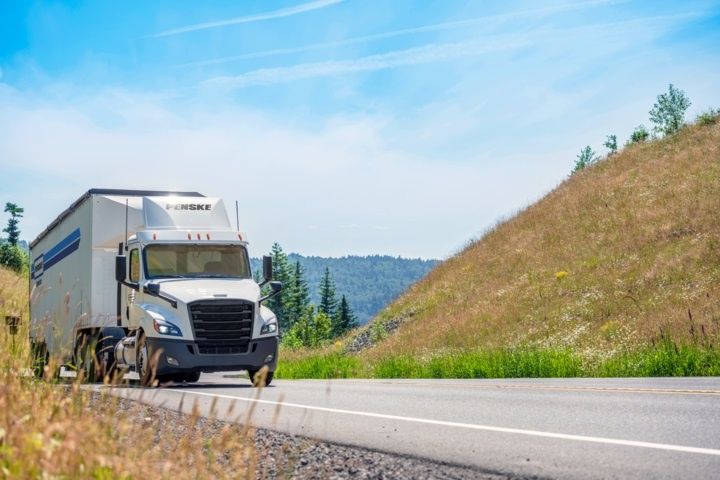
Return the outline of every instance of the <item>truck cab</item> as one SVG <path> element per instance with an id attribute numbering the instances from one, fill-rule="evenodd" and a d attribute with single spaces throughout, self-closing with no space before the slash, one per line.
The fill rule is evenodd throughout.
<path id="1" fill-rule="evenodd" d="M 278 325 L 275 315 L 261 303 L 280 290 L 281 285 L 271 281 L 272 265 L 269 256 L 264 259 L 264 283 L 271 283 L 270 293 L 263 297 L 260 285 L 253 280 L 246 242 L 240 233 L 225 229 L 228 223 L 224 208 L 218 209 L 218 199 L 148 199 L 144 201 L 145 223 L 153 228 L 138 231 L 127 239 L 126 245 L 121 245 L 116 261 L 116 279 L 121 287 L 120 302 L 120 323 L 129 334 L 118 342 L 113 350 L 117 366 L 133 368 L 145 384 L 153 380 L 196 381 L 202 372 L 247 370 L 252 378 L 264 367 L 265 384 L 270 382 L 277 363 Z M 178 228 L 179 224 L 193 228 Z"/>
<path id="2" fill-rule="evenodd" d="M 246 243 L 229 232 L 214 232 L 188 238 L 186 232 L 168 231 L 152 232 L 142 231 L 128 239 L 126 255 L 119 255 L 120 271 L 125 270 L 125 278 L 119 278 L 121 285 L 121 320 L 133 339 L 135 362 L 127 356 L 127 340 L 118 344 L 115 356 L 119 366 L 133 366 L 146 382 L 153 377 L 161 380 L 196 381 L 200 372 L 248 370 L 252 378 L 262 367 L 267 367 L 266 380 L 274 372 L 277 360 L 278 326 L 275 316 L 262 302 L 261 288 L 252 278 Z"/>

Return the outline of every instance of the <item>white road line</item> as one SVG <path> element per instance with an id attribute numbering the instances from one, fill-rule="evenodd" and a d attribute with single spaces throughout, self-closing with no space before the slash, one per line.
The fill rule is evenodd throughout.
<path id="1" fill-rule="evenodd" d="M 716 449 L 637 441 L 588 436 L 568 434 L 513 428 L 482 425 L 429 419 L 394 415 L 341 409 L 267 400 L 188 390 L 177 390 L 167 389 L 166 392 L 187 393 L 202 396 L 212 397 L 293 408 L 332 413 L 384 419 L 433 425 L 522 435 L 567 440 L 634 447 L 689 453 L 720 456 L 720 450 Z"/>

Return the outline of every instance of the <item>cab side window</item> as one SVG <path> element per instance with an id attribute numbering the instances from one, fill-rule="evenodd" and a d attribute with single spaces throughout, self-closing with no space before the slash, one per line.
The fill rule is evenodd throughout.
<path id="1" fill-rule="evenodd" d="M 139 249 L 134 249 L 130 251 L 129 262 L 129 277 L 130 281 L 134 283 L 138 283 L 140 279 L 140 272 Z"/>

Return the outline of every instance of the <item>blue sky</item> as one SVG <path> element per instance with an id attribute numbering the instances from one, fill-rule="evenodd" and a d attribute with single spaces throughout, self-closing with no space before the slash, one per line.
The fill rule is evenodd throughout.
<path id="1" fill-rule="evenodd" d="M 648 122 L 647 111 L 669 82 L 685 90 L 693 102 L 688 117 L 720 104 L 720 3 L 707 1 L 665 2 L 610 1 L 546 2 L 299 0 L 292 1 L 0 2 L 0 199 L 24 205 L 23 237 L 31 239 L 67 205 L 90 187 L 194 190 L 240 203 L 241 229 L 250 235 L 252 255 L 261 255 L 277 240 L 289 251 L 319 255 L 370 254 L 445 257 L 498 221 L 538 198 L 566 178 L 580 149 L 588 144 L 602 154 L 605 135 L 615 133 L 623 143 L 635 125 Z"/>

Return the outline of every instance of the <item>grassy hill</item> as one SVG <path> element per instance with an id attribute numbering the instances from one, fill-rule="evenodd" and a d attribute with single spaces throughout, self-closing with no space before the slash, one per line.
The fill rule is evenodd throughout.
<path id="1" fill-rule="evenodd" d="M 632 146 L 570 177 L 539 201 L 500 225 L 436 268 L 378 315 L 364 335 L 374 340 L 373 345 L 346 359 L 348 367 L 338 375 L 411 376 L 483 376 L 617 374 L 657 374 L 720 373 L 720 357 L 717 348 L 720 329 L 720 124 L 693 125 L 668 138 Z M 300 366 L 308 354 L 290 353 L 283 374 L 295 376 L 290 360 Z M 515 365 L 504 372 L 503 362 Z"/>

